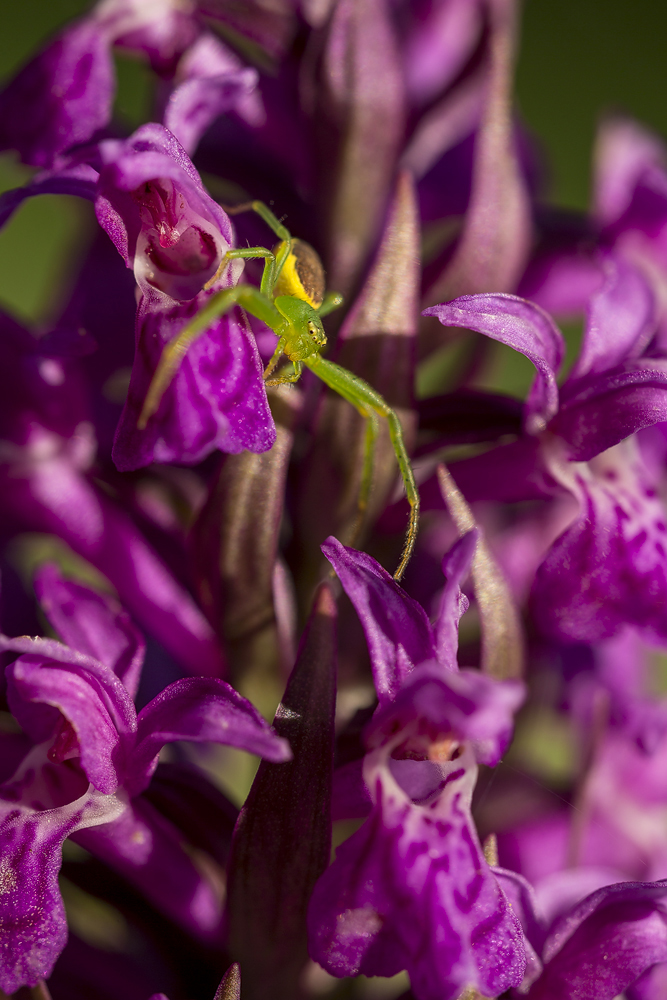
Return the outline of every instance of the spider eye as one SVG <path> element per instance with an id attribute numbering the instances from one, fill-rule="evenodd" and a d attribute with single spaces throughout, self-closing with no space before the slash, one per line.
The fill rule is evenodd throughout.
<path id="1" fill-rule="evenodd" d="M 326 336 L 322 327 L 311 320 L 308 324 L 308 330 L 317 345 L 321 345 L 319 346 L 326 344 Z"/>

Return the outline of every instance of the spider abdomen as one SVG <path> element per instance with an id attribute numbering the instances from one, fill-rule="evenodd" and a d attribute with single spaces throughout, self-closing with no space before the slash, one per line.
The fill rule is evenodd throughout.
<path id="1" fill-rule="evenodd" d="M 326 288 L 324 268 L 317 253 L 309 243 L 299 239 L 292 239 L 291 250 L 283 266 L 274 288 L 274 296 L 288 295 L 303 300 L 316 309 L 322 304 Z M 277 256 L 284 243 L 278 243 L 272 252 Z"/>

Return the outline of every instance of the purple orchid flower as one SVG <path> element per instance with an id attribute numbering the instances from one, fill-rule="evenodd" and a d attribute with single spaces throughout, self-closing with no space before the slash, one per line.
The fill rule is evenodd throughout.
<path id="1" fill-rule="evenodd" d="M 233 109 L 249 127 L 260 127 L 266 118 L 262 99 L 257 91 L 258 72 L 250 67 L 244 67 L 240 59 L 213 34 L 203 32 L 183 56 L 178 65 L 174 89 L 167 100 L 162 118 L 164 124 L 177 138 L 190 155 L 195 150 L 203 134 L 219 115 Z"/>
<path id="2" fill-rule="evenodd" d="M 623 882 L 578 893 L 572 902 L 549 915 L 526 882 L 513 873 L 496 867 L 496 872 L 520 919 L 534 957 L 530 969 L 519 990 L 511 991 L 514 997 L 526 996 L 531 1000 L 611 1000 L 622 993 L 633 1000 L 659 1000 L 660 994 L 650 989 L 653 971 L 661 968 L 667 954 L 667 880 L 652 882 Z M 543 896 L 543 902 L 551 902 Z"/>
<path id="3" fill-rule="evenodd" d="M 660 344 L 664 343 L 665 315 L 664 305 L 667 274 L 667 246 L 665 237 L 667 218 L 667 157 L 664 143 L 660 138 L 632 119 L 613 116 L 603 120 L 596 139 L 594 162 L 593 195 L 589 218 L 579 222 L 565 238 L 562 232 L 544 234 L 543 248 L 529 264 L 519 289 L 520 294 L 553 313 L 564 317 L 581 315 L 589 299 L 604 283 L 605 276 L 598 253 L 600 248 L 633 265 L 642 273 L 655 295 Z"/>
<path id="4" fill-rule="evenodd" d="M 525 437 L 486 456 L 454 465 L 454 474 L 469 499 L 522 499 L 568 492 L 579 502 L 579 515 L 554 544 L 539 568 L 533 589 L 534 610 L 542 626 L 550 633 L 573 640 L 597 640 L 614 634 L 626 623 L 635 624 L 663 642 L 667 636 L 667 565 L 664 538 L 667 520 L 657 493 L 656 469 L 639 451 L 634 433 L 667 417 L 667 376 L 664 359 L 645 355 L 655 328 L 654 300 L 646 281 L 633 266 L 618 258 L 605 259 L 605 283 L 590 301 L 581 355 L 559 394 L 556 377 L 563 355 L 562 337 L 550 317 L 539 307 L 517 297 L 505 295 L 466 296 L 425 311 L 449 326 L 465 326 L 505 343 L 529 357 L 539 372 L 524 408 Z M 502 480 L 489 476 L 490 463 L 503 469 Z"/>
<path id="5" fill-rule="evenodd" d="M 216 448 L 235 454 L 245 449 L 261 453 L 273 447 L 275 428 L 266 397 L 260 356 L 253 336 L 239 310 L 216 320 L 188 351 L 146 430 L 139 431 L 137 425 L 148 387 L 165 345 L 202 307 L 213 293 L 236 282 L 243 265 L 233 261 L 219 277 L 217 273 L 224 255 L 234 242 L 230 218 L 205 190 L 193 164 L 175 137 L 160 124 L 143 125 L 127 140 L 106 140 L 89 152 L 100 172 L 85 163 L 38 176 L 30 186 L 4 196 L 0 216 L 7 218 L 23 199 L 39 193 L 58 191 L 95 199 L 97 218 L 134 274 L 141 293 L 137 311 L 135 360 L 126 403 L 116 433 L 113 456 L 119 470 L 128 471 L 156 461 L 197 463 Z"/>
<path id="6" fill-rule="evenodd" d="M 39 531 L 56 535 L 109 579 L 137 619 L 190 673 L 219 675 L 223 667 L 220 650 L 212 629 L 184 587 L 174 577 L 125 512 L 88 478 L 95 458 L 95 434 L 87 414 L 86 387 L 76 363 L 76 352 L 91 347 L 86 338 L 65 331 L 37 340 L 5 315 L 0 316 L 0 398 L 0 498 L 6 532 Z"/>
<path id="7" fill-rule="evenodd" d="M 664 144 L 657 136 L 630 119 L 612 117 L 603 122 L 596 140 L 592 215 L 600 230 L 600 238 L 603 244 L 614 248 L 614 252 L 633 264 L 642 272 L 654 291 L 658 313 L 660 347 L 665 347 L 665 289 L 667 285 L 667 157 Z"/>
<path id="8" fill-rule="evenodd" d="M 276 436 L 266 396 L 260 359 L 253 336 L 239 315 L 231 314 L 216 321 L 187 353 L 156 415 L 143 432 L 136 428 L 145 396 L 164 345 L 205 303 L 214 292 L 233 283 L 240 268 L 232 266 L 216 277 L 223 256 L 233 244 L 233 231 L 227 215 L 206 192 L 193 165 L 176 139 L 161 125 L 145 125 L 126 142 L 108 141 L 99 145 L 102 163 L 96 205 L 98 219 L 133 272 L 142 294 L 137 313 L 137 347 L 128 397 L 117 432 L 113 455 L 119 469 L 128 470 L 156 461 L 198 462 L 216 447 L 229 452 L 268 450 Z"/>
<path id="9" fill-rule="evenodd" d="M 340 847 L 334 862 L 315 886 L 309 913 L 310 954 L 333 975 L 392 975 L 407 968 L 416 998 L 454 1000 L 467 985 L 493 996 L 522 981 L 525 967 L 524 937 L 501 887 L 485 861 L 469 811 L 479 762 L 497 763 L 510 737 L 513 712 L 524 697 L 521 683 L 495 681 L 476 671 L 458 671 L 456 660 L 458 619 L 468 605 L 458 586 L 468 572 L 477 541 L 476 530 L 461 538 L 444 562 L 446 582 L 435 630 L 422 610 L 371 557 L 328 539 L 323 548 L 360 616 L 367 638 L 380 705 L 365 734 L 368 751 L 363 763 L 363 777 L 370 800 L 370 815 L 360 830 Z"/>
<path id="10" fill-rule="evenodd" d="M 637 630 L 627 628 L 617 636 L 598 645 L 594 652 L 594 670 L 577 674 L 569 686 L 570 715 L 583 744 L 595 734 L 576 810 L 559 809 L 503 833 L 499 838 L 500 855 L 532 882 L 544 908 L 552 910 L 554 893 L 568 893 L 582 881 L 587 890 L 622 880 L 655 880 L 667 877 L 667 848 L 664 835 L 664 812 L 667 801 L 666 763 L 667 745 L 667 702 L 650 695 L 650 653 Z M 563 878 L 568 871 L 572 880 Z"/>
<path id="11" fill-rule="evenodd" d="M 0 148 L 18 148 L 25 162 L 42 167 L 52 167 L 61 153 L 88 141 L 110 123 L 115 87 L 112 48 L 116 46 L 147 58 L 155 72 L 168 78 L 173 76 L 180 58 L 201 35 L 203 28 L 197 18 L 195 9 L 171 0 L 101 0 L 87 16 L 67 27 L 39 54 L 23 68 L 0 95 Z M 227 67 L 228 86 L 226 93 L 221 93 L 219 83 L 208 103 L 216 114 L 231 107 L 256 85 L 256 73 L 238 73 L 239 66 Z"/>
<path id="12" fill-rule="evenodd" d="M 38 586 L 46 612 L 69 645 L 50 639 L 1 637 L 0 648 L 21 654 L 6 670 L 8 705 L 29 741 L 27 750 L 14 773 L 5 774 L 0 790 L 2 853 L 0 911 L 0 988 L 9 993 L 48 976 L 66 941 L 66 921 L 57 882 L 63 841 L 70 835 L 133 880 L 169 914 L 193 932 L 210 935 L 219 929 L 220 902 L 184 852 L 176 831 L 138 796 L 149 785 L 162 745 L 177 740 L 212 741 L 235 746 L 275 761 L 290 759 L 289 748 L 246 700 L 222 681 L 195 677 L 170 684 L 137 715 L 131 699 L 138 683 L 143 655 L 143 642 L 125 613 L 85 587 L 64 581 L 52 566 L 43 570 Z"/>

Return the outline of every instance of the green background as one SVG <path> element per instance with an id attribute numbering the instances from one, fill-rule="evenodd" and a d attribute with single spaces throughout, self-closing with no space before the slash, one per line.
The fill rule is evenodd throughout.
<path id="1" fill-rule="evenodd" d="M 521 114 L 543 145 L 551 170 L 552 199 L 569 207 L 584 208 L 588 202 L 590 157 L 595 125 L 601 113 L 611 109 L 626 111 L 667 137 L 667 4 L 638 0 L 527 0 L 523 13 L 521 53 L 517 71 L 517 95 Z M 43 197 L 25 205 L 0 235 L 0 301 L 24 319 L 44 327 L 67 295 L 72 263 L 85 245 L 92 224 L 90 207 L 68 198 Z M 76 0 L 2 0 L 0 7 L 0 77 L 6 80 L 54 29 L 88 6 Z M 116 108 L 133 124 L 141 120 L 148 106 L 147 78 L 141 67 L 128 61 L 120 65 L 120 90 Z M 18 165 L 12 155 L 0 156 L 0 190 L 21 184 L 30 173 Z"/>

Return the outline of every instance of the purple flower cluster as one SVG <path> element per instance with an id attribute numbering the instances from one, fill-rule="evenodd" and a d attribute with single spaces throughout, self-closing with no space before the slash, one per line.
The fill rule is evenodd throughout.
<path id="1" fill-rule="evenodd" d="M 667 149 L 637 123 L 616 117 L 602 123 L 596 146 L 593 205 L 584 217 L 546 212 L 533 141 L 514 116 L 511 97 L 517 33 L 516 0 L 102 0 L 48 43 L 0 93 L 0 146 L 37 170 L 26 185 L 0 196 L 0 225 L 40 194 L 73 195 L 89 202 L 95 231 L 73 268 L 73 291 L 50 328 L 29 330 L 4 311 L 0 316 L 0 627 L 0 992 L 61 1000 L 194 1000 L 253 1000 L 369 996 L 368 977 L 398 977 L 385 995 L 408 999 L 661 1000 L 667 990 L 667 508 Z M 181 355 L 150 419 L 142 414 L 167 344 L 241 283 L 261 286 L 257 255 L 228 256 L 270 242 L 262 219 L 233 210 L 260 198 L 316 249 L 345 308 L 326 322 L 329 357 L 381 396 L 398 420 L 412 460 L 425 516 L 403 584 L 383 568 L 398 563 L 407 512 L 389 433 L 368 431 L 354 393 L 328 394 L 308 369 L 297 386 L 269 384 L 263 373 L 276 348 L 275 330 L 236 306 L 212 319 Z M 152 78 L 152 117 L 128 136 L 113 111 L 117 51 L 143 61 Z M 512 350 L 535 366 L 523 399 L 507 393 Z M 574 362 L 556 320 L 581 333 Z M 262 759 L 251 776 L 247 753 Z"/>

